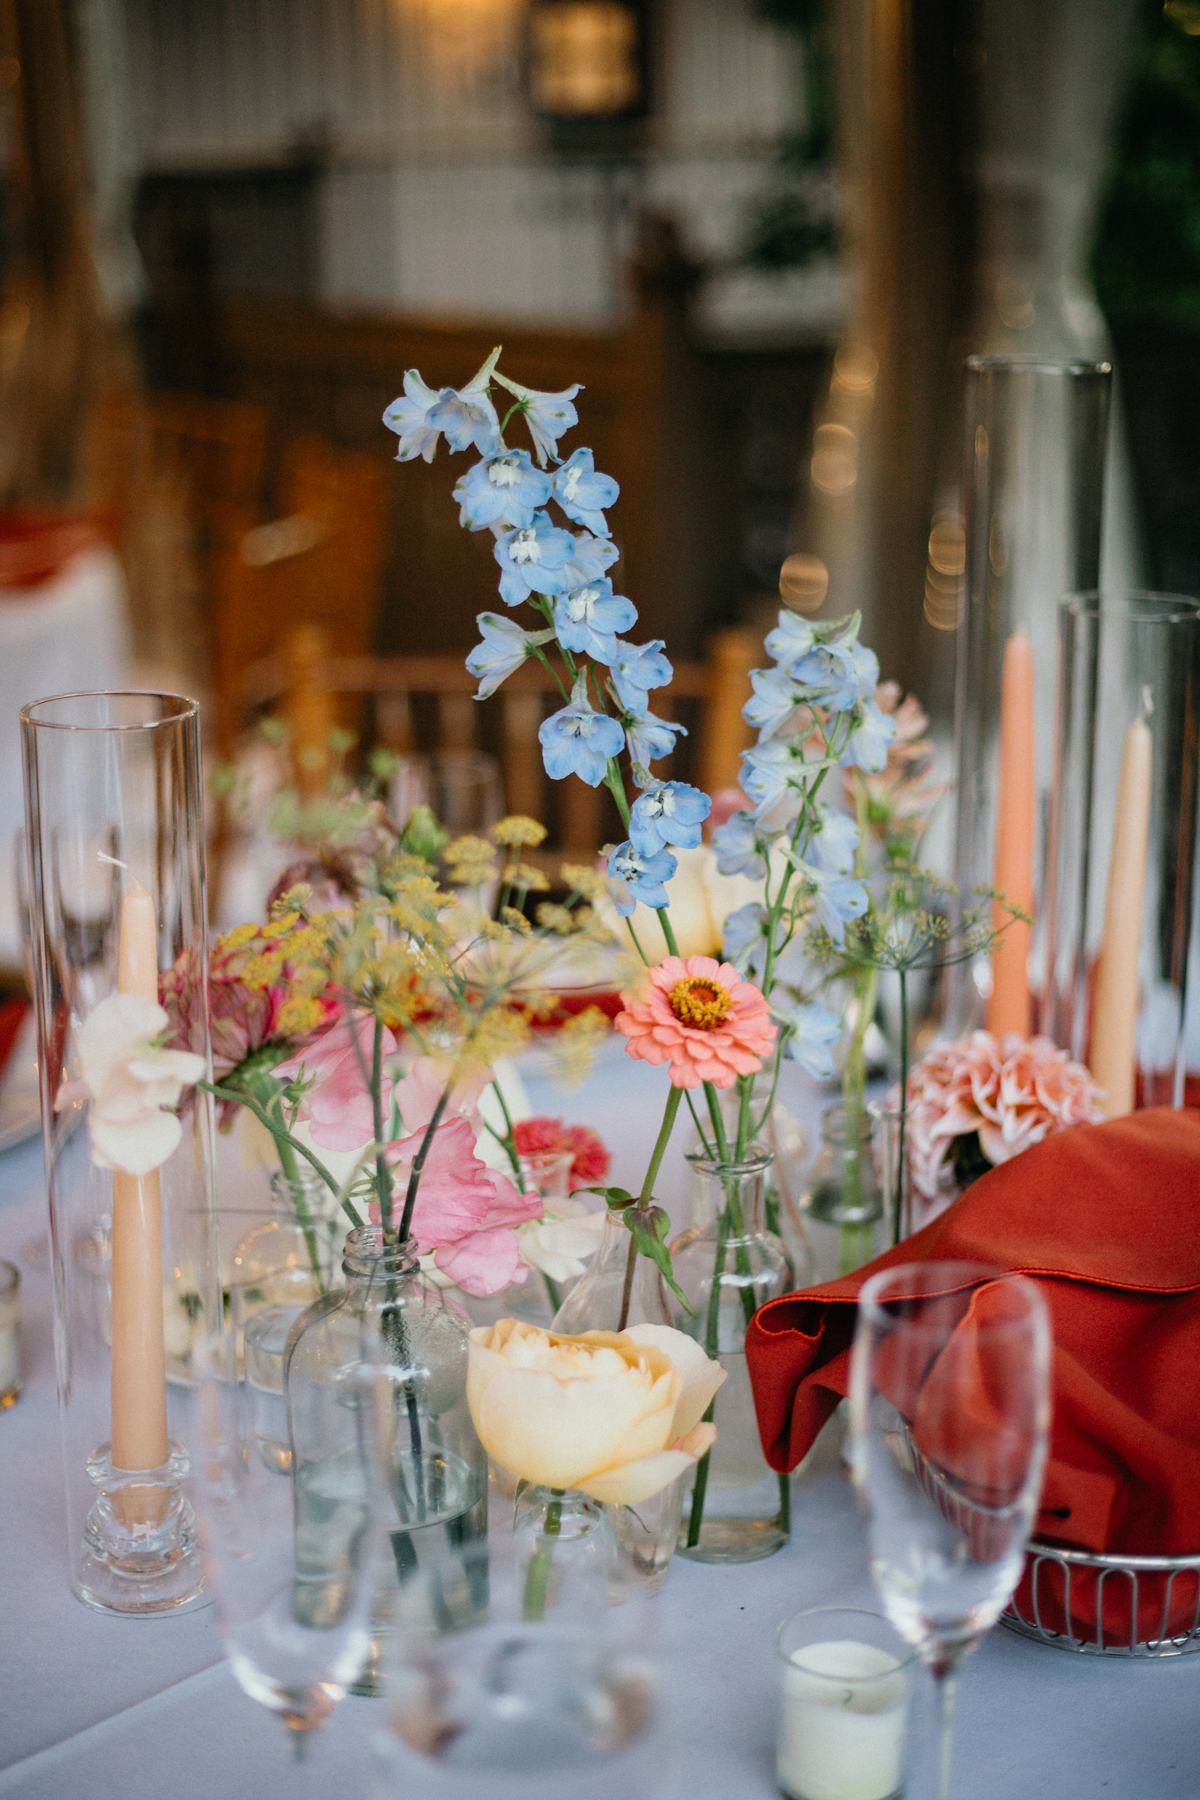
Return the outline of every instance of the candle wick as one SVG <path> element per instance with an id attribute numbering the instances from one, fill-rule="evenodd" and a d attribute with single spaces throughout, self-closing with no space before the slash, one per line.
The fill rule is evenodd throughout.
<path id="1" fill-rule="evenodd" d="M 1154 712 L 1154 706 L 1150 685 L 1142 685 L 1142 717 L 1144 721 Z"/>
<path id="2" fill-rule="evenodd" d="M 128 866 L 125 862 L 112 857 L 101 851 L 97 851 L 97 855 L 99 860 L 106 864 L 117 868 L 127 873 L 130 873 Z"/>

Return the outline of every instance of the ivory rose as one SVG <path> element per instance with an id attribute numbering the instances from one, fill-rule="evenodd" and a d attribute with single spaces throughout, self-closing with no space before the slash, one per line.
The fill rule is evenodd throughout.
<path id="1" fill-rule="evenodd" d="M 621 1333 L 595 1331 L 567 1337 L 507 1317 L 492 1326 L 475 1328 L 469 1336 L 467 1394 L 472 1418 L 485 1449 L 494 1460 L 527 1482 L 557 1489 L 577 1488 L 604 1503 L 637 1506 L 694 1465 L 715 1442 L 715 1426 L 700 1421 L 726 1374 L 689 1336 L 666 1326 L 639 1325 Z"/>

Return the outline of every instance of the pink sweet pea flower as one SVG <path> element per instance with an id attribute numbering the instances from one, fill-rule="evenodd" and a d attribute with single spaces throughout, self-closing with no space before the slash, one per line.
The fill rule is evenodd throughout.
<path id="1" fill-rule="evenodd" d="M 313 1082 L 298 1115 L 308 1121 L 313 1142 L 320 1147 L 340 1151 L 354 1151 L 374 1139 L 374 1119 L 369 1080 L 372 1062 L 374 1023 L 367 1014 L 357 1013 L 344 1018 L 310 1045 L 274 1069 L 279 1080 L 305 1080 Z M 390 1116 L 392 1082 L 385 1069 L 381 1085 L 385 1123 Z M 384 1059 L 395 1056 L 398 1045 L 392 1031 L 383 1029 Z"/>
<path id="2" fill-rule="evenodd" d="M 542 1215 L 540 1195 L 520 1193 L 508 1178 L 489 1168 L 476 1154 L 474 1134 L 467 1120 L 455 1114 L 438 1125 L 423 1166 L 411 1220 L 411 1233 L 422 1253 L 434 1252 L 437 1267 L 465 1291 L 481 1298 L 523 1278 L 524 1265 L 515 1236 L 516 1227 Z M 399 1219 L 412 1166 L 427 1133 L 423 1127 L 389 1146 L 386 1154 L 394 1175 L 393 1216 Z M 379 1205 L 372 1203 L 371 1215 L 378 1220 Z"/>

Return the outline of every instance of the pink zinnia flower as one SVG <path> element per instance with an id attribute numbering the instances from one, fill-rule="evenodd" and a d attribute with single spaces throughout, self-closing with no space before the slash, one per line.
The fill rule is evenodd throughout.
<path id="1" fill-rule="evenodd" d="M 742 980 L 732 965 L 698 954 L 686 959 L 670 956 L 649 972 L 649 994 L 641 1000 L 632 991 L 621 993 L 624 1009 L 613 1022 L 628 1037 L 627 1053 L 657 1065 L 669 1061 L 671 1083 L 678 1087 L 693 1088 L 708 1080 L 719 1088 L 729 1088 L 740 1075 L 756 1074 L 777 1036 L 762 991 Z"/>

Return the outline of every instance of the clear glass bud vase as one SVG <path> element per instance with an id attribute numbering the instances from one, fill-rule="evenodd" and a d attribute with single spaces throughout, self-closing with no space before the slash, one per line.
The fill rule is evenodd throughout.
<path id="1" fill-rule="evenodd" d="M 790 1533 L 790 1491 L 788 1478 L 771 1471 L 761 1448 L 745 1353 L 745 1332 L 756 1308 L 793 1287 L 793 1268 L 781 1240 L 764 1227 L 764 1197 L 772 1161 L 771 1153 L 754 1149 L 740 1162 L 720 1163 L 693 1152 L 688 1158 L 706 1194 L 703 1220 L 676 1239 L 671 1247 L 676 1279 L 694 1311 L 690 1319 L 681 1309 L 676 1321 L 719 1360 L 727 1375 L 712 1404 L 718 1439 L 711 1453 L 698 1464 L 684 1508 L 678 1549 L 682 1555 L 706 1562 L 733 1563 L 756 1560 L 781 1549 Z"/>
<path id="2" fill-rule="evenodd" d="M 821 1149 L 810 1175 L 807 1192 L 802 1202 L 814 1255 L 816 1281 L 827 1282 L 863 1266 L 885 1247 L 885 1202 L 875 1155 L 873 1120 L 867 1107 L 849 1113 L 840 1104 L 826 1109 L 821 1120 Z"/>
<path id="3" fill-rule="evenodd" d="M 291 1181 L 278 1171 L 271 1175 L 272 1217 L 255 1225 L 238 1243 L 233 1256 L 230 1280 L 231 1315 L 245 1362 L 248 1388 L 253 1396 L 257 1442 L 264 1460 L 283 1474 L 291 1472 L 291 1457 L 283 1376 L 284 1354 L 291 1327 L 303 1311 L 342 1281 L 335 1250 L 344 1233 L 328 1213 L 329 1191 L 314 1171 Z"/>
<path id="4" fill-rule="evenodd" d="M 586 1605 L 618 1604 L 626 1595 L 618 1574 L 623 1562 L 612 1524 L 613 1509 L 574 1489 L 560 1490 L 534 1485 L 523 1490 L 516 1504 L 514 1516 L 514 1543 L 526 1621 L 537 1622 L 550 1613 Z"/>
<path id="5" fill-rule="evenodd" d="M 573 1336 L 594 1330 L 615 1331 L 642 1324 L 672 1326 L 672 1312 L 663 1280 L 654 1263 L 637 1253 L 633 1236 L 619 1216 L 610 1212 L 604 1221 L 600 1245 L 592 1265 L 575 1286 L 555 1316 L 553 1330 Z M 635 1508 L 606 1505 L 624 1565 L 648 1593 L 656 1593 L 662 1586 L 678 1536 L 685 1477 L 680 1477 Z"/>
<path id="6" fill-rule="evenodd" d="M 411 1245 L 386 1240 L 381 1226 L 356 1227 L 347 1238 L 343 1263 L 346 1287 L 326 1293 L 297 1318 L 287 1340 L 284 1363 L 295 1494 L 297 1556 L 302 1558 L 306 1535 L 322 1541 L 319 1560 L 328 1567 L 328 1534 L 353 1529 L 360 1515 L 355 1484 L 362 1481 L 354 1394 L 362 1389 L 355 1376 L 364 1362 L 385 1368 L 393 1401 L 389 1420 L 377 1426 L 390 1471 L 392 1565 L 374 1610 L 372 1655 L 355 1691 L 376 1695 L 398 1585 L 428 1560 L 487 1536 L 487 1460 L 471 1422 L 466 1396 L 468 1316 L 445 1292 L 424 1278 Z M 329 1407 L 325 1393 L 331 1385 L 347 1394 L 344 1406 Z"/>

